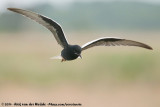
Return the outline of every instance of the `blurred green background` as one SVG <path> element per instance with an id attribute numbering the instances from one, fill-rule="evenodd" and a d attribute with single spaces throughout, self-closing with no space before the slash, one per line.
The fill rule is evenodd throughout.
<path id="1" fill-rule="evenodd" d="M 76 1 L 72 0 L 68 1 L 67 0 L 57 1 L 46 1 L 38 0 L 25 2 L 18 0 L 9 1 L 8 0 L 1 1 L 0 22 L 0 93 L 2 97 L 0 99 L 1 102 L 23 102 L 40 101 L 38 102 L 81 103 L 85 107 L 95 107 L 99 106 L 104 107 L 108 106 L 113 107 L 160 107 L 160 93 L 160 44 L 159 42 L 160 38 L 159 33 L 160 35 L 160 2 L 156 1 L 106 1 Z M 54 37 L 50 32 L 40 25 L 35 22 L 20 15 L 7 10 L 8 7 L 13 7 L 27 9 L 44 15 L 51 18 L 56 21 L 61 25 L 68 40 L 72 44 L 77 44 L 82 45 L 85 43 L 97 38 L 106 36 L 113 37 L 119 37 L 139 41 L 147 44 L 153 47 L 153 51 L 143 49 L 136 47 L 97 47 L 84 51 L 82 54 L 83 59 L 78 59 L 61 63 L 60 60 L 51 60 L 50 57 L 59 55 L 62 49 L 57 43 Z"/>

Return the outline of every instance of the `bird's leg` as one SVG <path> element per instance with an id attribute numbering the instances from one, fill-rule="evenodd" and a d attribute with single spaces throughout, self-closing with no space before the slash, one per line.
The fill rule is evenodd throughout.
<path id="1" fill-rule="evenodd" d="M 63 57 L 61 61 L 61 62 L 66 61 Z"/>

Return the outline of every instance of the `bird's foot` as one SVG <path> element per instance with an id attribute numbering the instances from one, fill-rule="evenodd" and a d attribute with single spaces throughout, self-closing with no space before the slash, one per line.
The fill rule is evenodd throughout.
<path id="1" fill-rule="evenodd" d="M 63 57 L 61 61 L 61 62 L 66 61 Z"/>

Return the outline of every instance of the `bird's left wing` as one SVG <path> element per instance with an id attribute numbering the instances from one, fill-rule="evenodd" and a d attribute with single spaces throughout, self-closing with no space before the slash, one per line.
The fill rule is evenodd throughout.
<path id="1" fill-rule="evenodd" d="M 62 29 L 59 24 L 49 18 L 46 17 L 36 13 L 26 10 L 15 8 L 8 8 L 8 10 L 18 13 L 30 18 L 30 19 L 34 20 L 40 24 L 44 26 L 52 32 L 54 36 L 58 43 L 59 44 L 64 48 L 65 47 L 69 44 L 68 43 L 62 30 Z"/>
<path id="2" fill-rule="evenodd" d="M 82 46 L 82 50 L 85 50 L 92 47 L 97 46 L 117 46 L 121 45 L 126 46 L 136 46 L 148 49 L 151 49 L 152 51 L 152 47 L 149 46 L 143 43 L 142 43 L 135 41 L 123 39 L 117 38 L 113 38 L 103 37 L 105 38 L 100 38 L 87 43 Z"/>

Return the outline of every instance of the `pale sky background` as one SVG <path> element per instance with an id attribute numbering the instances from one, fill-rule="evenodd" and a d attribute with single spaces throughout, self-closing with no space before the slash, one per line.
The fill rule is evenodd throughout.
<path id="1" fill-rule="evenodd" d="M 51 2 L 53 5 L 63 5 L 61 6 L 69 4 L 75 1 L 86 2 L 102 1 L 107 1 L 105 2 L 112 1 L 131 1 L 144 2 L 153 3 L 157 4 L 155 3 L 160 3 L 160 0 L 0 0 L 0 11 L 2 11 L 6 10 L 6 8 L 10 6 L 10 7 L 14 7 L 17 6 L 22 7 L 26 6 L 35 5 L 39 3 Z"/>

